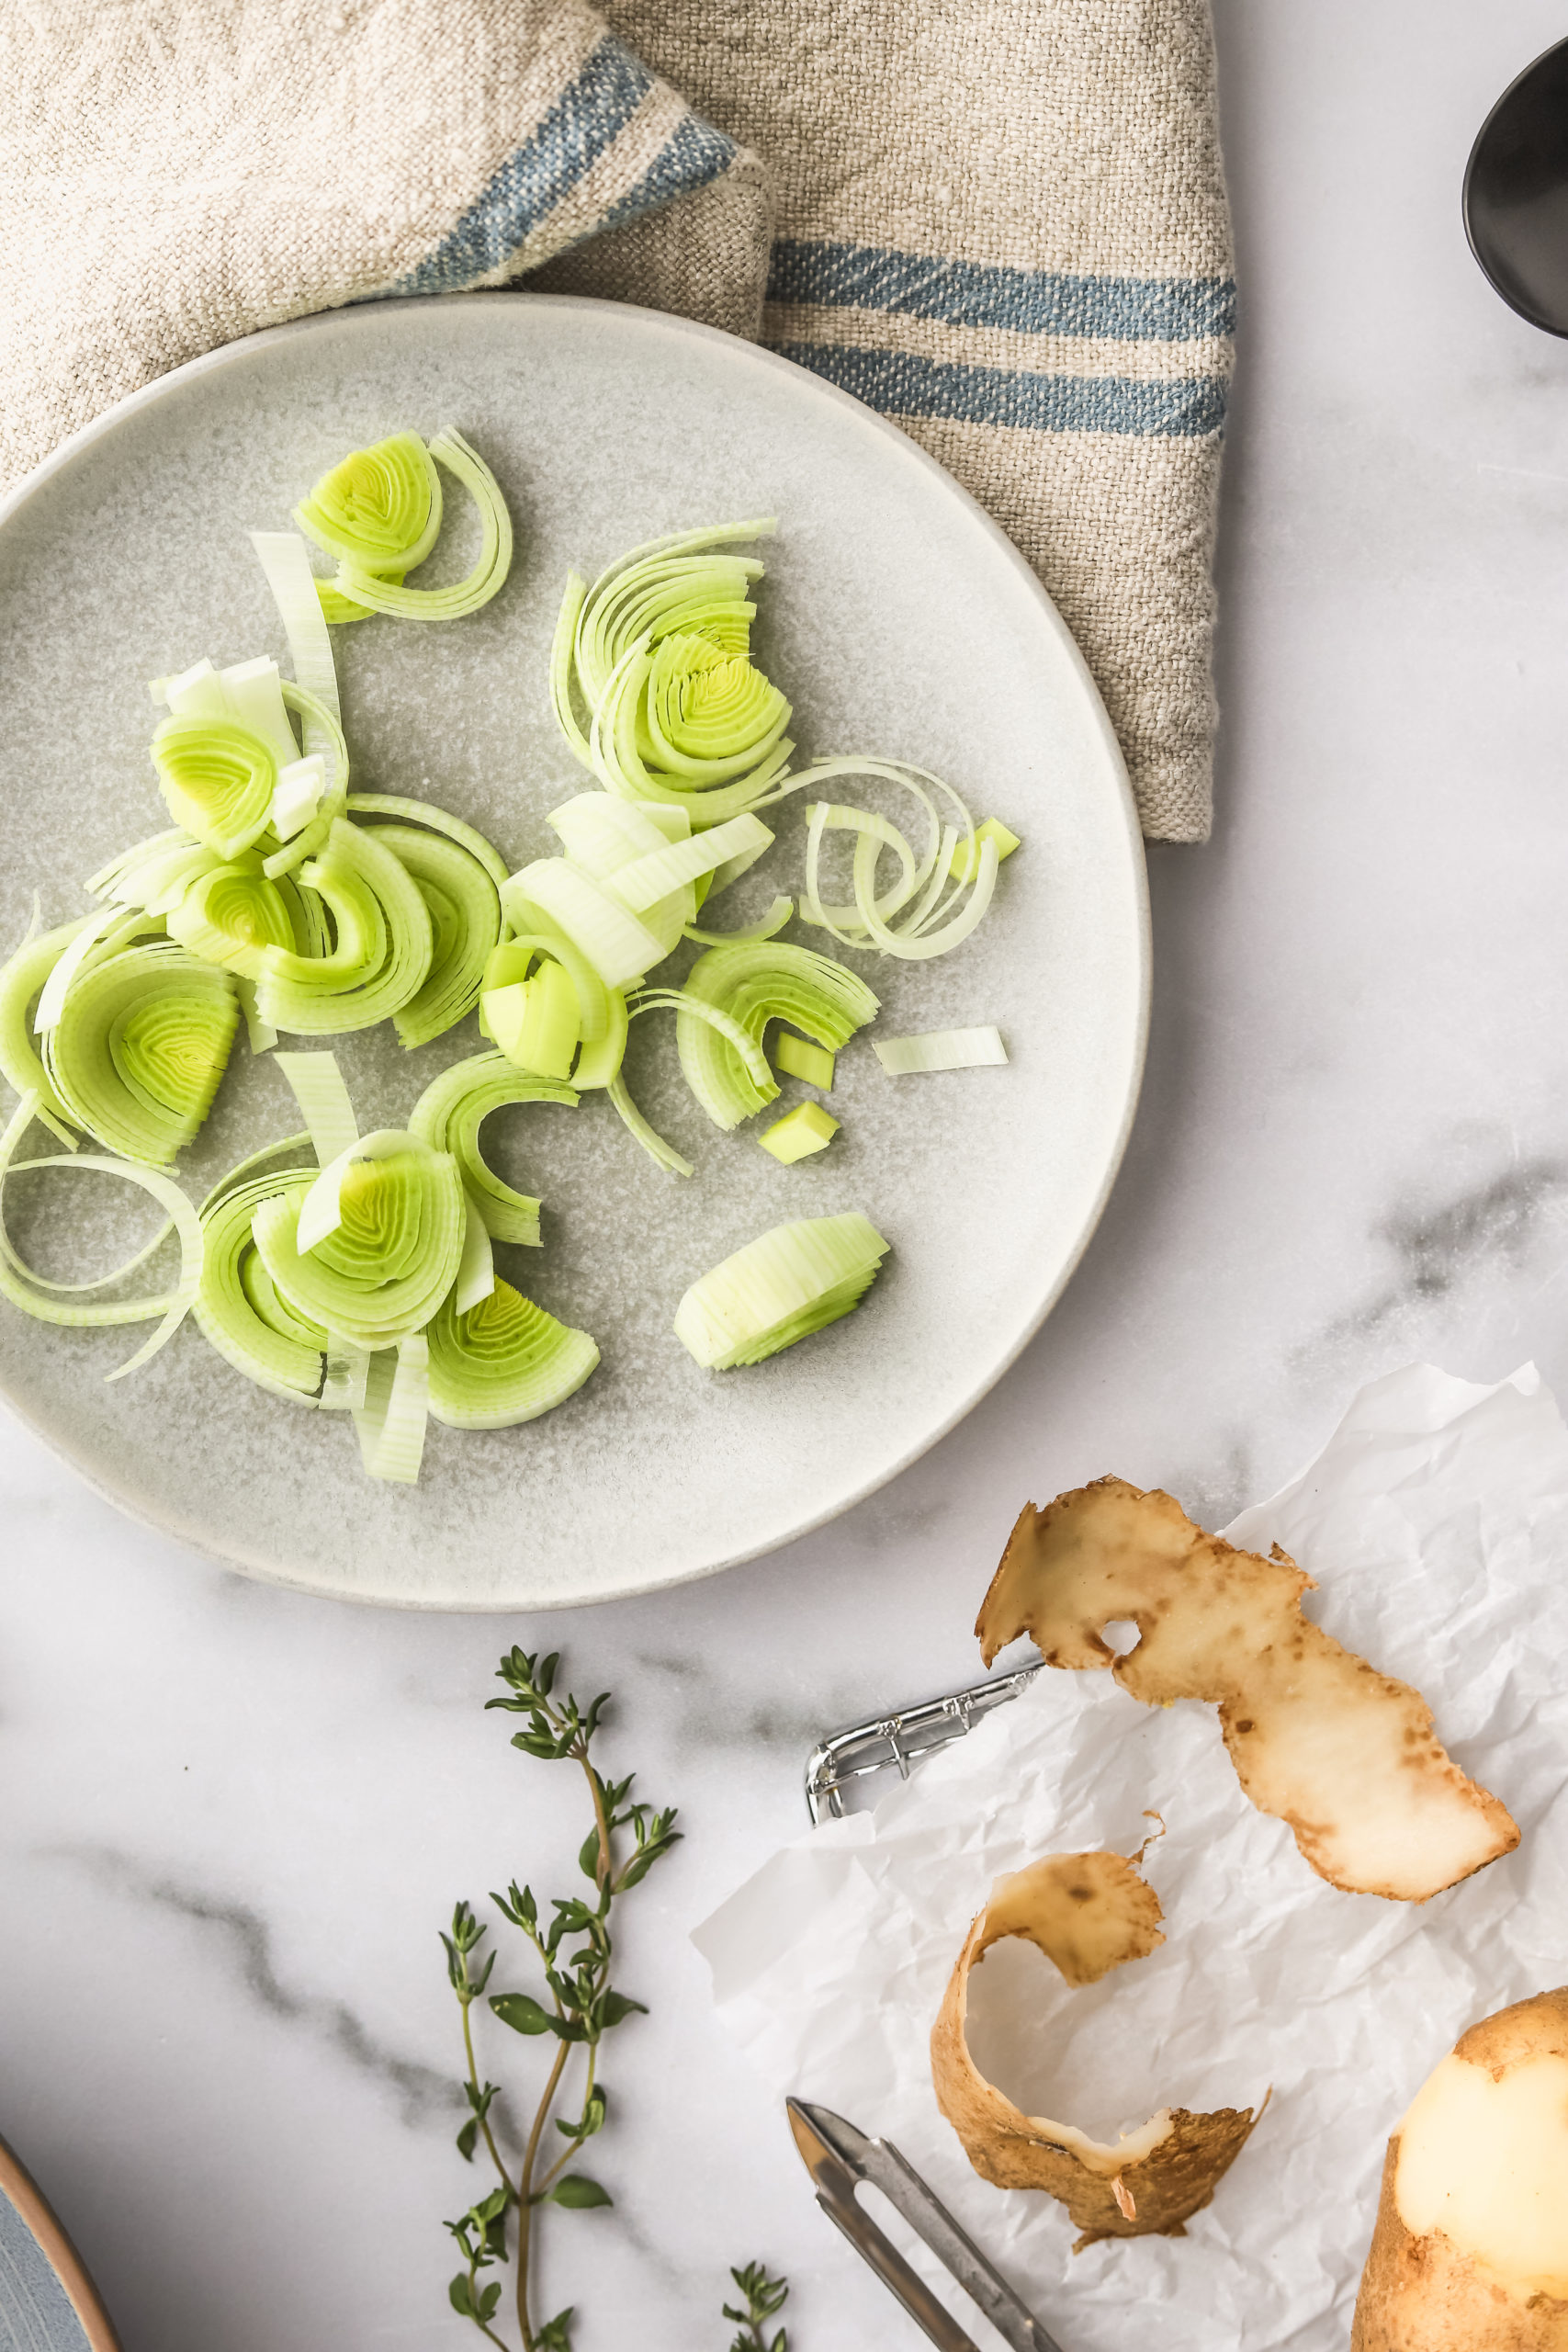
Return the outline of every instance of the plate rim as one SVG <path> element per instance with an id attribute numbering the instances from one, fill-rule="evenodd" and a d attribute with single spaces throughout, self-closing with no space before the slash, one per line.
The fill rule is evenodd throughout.
<path id="1" fill-rule="evenodd" d="M 2 1379 L 0 1396 L 6 1411 L 118 1512 L 204 1562 L 285 1590 L 359 1606 L 434 1614 L 498 1616 L 604 1605 L 680 1589 L 782 1549 L 830 1524 L 889 1485 L 947 1437 L 999 1383 L 1041 1330 L 1077 1271 L 1102 1217 L 1127 1149 L 1141 1094 L 1151 1026 L 1153 944 L 1146 858 L 1142 830 L 1122 747 L 1081 649 L 1043 582 L 999 524 L 945 467 L 888 417 L 768 347 L 679 314 L 596 297 L 488 288 L 449 294 L 369 300 L 295 318 L 222 344 L 141 385 L 72 434 L 0 498 L 0 533 L 47 484 L 129 419 L 204 377 L 242 363 L 261 347 L 399 313 L 431 316 L 457 305 L 518 306 L 649 322 L 666 333 L 741 353 L 766 372 L 784 371 L 829 404 L 850 411 L 971 514 L 1037 607 L 1077 678 L 1116 794 L 1121 836 L 1133 886 L 1136 964 L 1136 1024 L 1116 1131 L 1097 1191 L 1077 1237 L 1034 1314 L 964 1402 L 863 1483 L 783 1532 L 679 1573 L 616 1585 L 613 1589 L 529 1600 L 462 1599 L 349 1589 L 197 1539 L 115 1486 L 54 1430 L 45 1429 Z"/>

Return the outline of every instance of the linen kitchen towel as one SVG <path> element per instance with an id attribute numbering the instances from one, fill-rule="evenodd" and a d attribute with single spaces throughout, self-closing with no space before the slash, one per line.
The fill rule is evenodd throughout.
<path id="1" fill-rule="evenodd" d="M 0 159 L 11 285 L 0 323 L 0 483 L 13 481 L 115 400 L 183 360 L 261 326 L 354 300 L 525 282 L 650 303 L 762 339 L 897 421 L 967 485 L 1034 564 L 1077 636 L 1120 732 L 1146 833 L 1200 841 L 1210 826 L 1212 539 L 1234 301 L 1206 0 L 609 0 L 610 26 L 581 0 L 0 0 Z"/>

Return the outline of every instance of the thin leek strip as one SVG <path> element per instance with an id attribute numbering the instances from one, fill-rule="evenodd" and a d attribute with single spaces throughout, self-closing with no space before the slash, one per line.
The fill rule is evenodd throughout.
<path id="1" fill-rule="evenodd" d="M 466 1224 L 462 1253 L 452 1294 L 457 1313 L 465 1314 L 492 1292 L 496 1279 L 490 1235 L 482 1217 L 471 1196 L 466 1196 Z"/>
<path id="2" fill-rule="evenodd" d="M 291 1091 L 305 1120 L 320 1167 L 324 1169 L 352 1151 L 358 1140 L 357 1119 L 335 1056 L 325 1051 L 310 1053 L 278 1053 L 274 1061 Z"/>
<path id="3" fill-rule="evenodd" d="M 280 1296 L 296 1313 L 357 1346 L 379 1350 L 423 1328 L 457 1280 L 467 1224 L 464 1189 L 454 1159 L 422 1145 L 412 1136 L 382 1132 L 357 1144 L 353 1158 L 324 1169 L 300 1204 L 275 1198 L 259 1205 L 252 1227 L 258 1252 Z M 323 1222 L 323 1193 L 333 1222 Z"/>
<path id="4" fill-rule="evenodd" d="M 772 939 L 790 922 L 795 912 L 795 902 L 791 898 L 775 897 L 765 915 L 750 925 L 729 932 L 718 932 L 693 925 L 685 926 L 683 936 L 705 946 L 758 944 Z"/>
<path id="5" fill-rule="evenodd" d="M 393 1014 L 394 1026 L 404 1049 L 412 1049 L 445 1034 L 478 1005 L 488 958 L 501 938 L 502 914 L 498 886 L 486 867 L 456 841 L 407 824 L 378 823 L 361 829 L 399 860 L 417 884 L 431 916 L 433 945 L 429 974 L 417 993 Z"/>
<path id="6" fill-rule="evenodd" d="M 346 797 L 347 813 L 356 816 L 382 816 L 427 828 L 448 837 L 473 856 L 484 868 L 499 889 L 508 880 L 508 865 L 486 838 L 474 828 L 436 805 L 401 796 L 372 793 L 354 793 Z"/>
<path id="7" fill-rule="evenodd" d="M 732 865 L 738 875 L 771 846 L 775 836 L 752 815 L 744 813 L 720 825 L 635 859 L 618 869 L 608 881 L 611 889 L 633 913 L 642 915 L 677 890 Z"/>
<path id="8" fill-rule="evenodd" d="M 581 1389 L 600 1362 L 600 1351 L 590 1335 L 563 1324 L 500 1279 L 488 1297 L 466 1313 L 448 1298 L 429 1326 L 429 1408 L 432 1418 L 452 1427 L 474 1430 L 515 1426 L 549 1411 Z"/>
<path id="9" fill-rule="evenodd" d="M 218 1201 L 203 1209 L 204 1262 L 193 1315 L 205 1338 L 231 1366 L 271 1393 L 313 1408 L 322 1379 L 325 1332 L 293 1317 L 283 1307 L 254 1250 L 251 1228 L 254 1211 L 264 1199 L 277 1196 L 300 1198 L 313 1180 L 312 1170 L 296 1169 L 227 1185 Z"/>
<path id="10" fill-rule="evenodd" d="M 310 1133 L 302 1132 L 279 1138 L 249 1154 L 219 1181 L 201 1204 L 199 1213 L 205 1217 L 236 1189 L 255 1180 L 270 1160 L 311 1146 Z M 316 1170 L 307 1168 L 300 1170 L 313 1181 Z M 298 1171 L 286 1170 L 285 1175 Z"/>
<path id="11" fill-rule="evenodd" d="M 713 949 L 699 958 L 685 978 L 684 996 L 723 1010 L 750 1043 L 759 1059 L 768 1023 L 784 1020 L 819 1046 L 834 1053 L 878 1012 L 880 1001 L 865 982 L 840 964 L 810 949 L 771 941 L 755 946 L 731 945 Z M 677 1046 L 687 1082 L 715 1125 L 728 1131 L 777 1098 L 778 1087 L 763 1058 L 764 1077 L 759 1078 L 754 1063 L 734 1050 L 716 1024 L 704 1023 L 683 1006 L 677 1019 Z"/>
<path id="12" fill-rule="evenodd" d="M 998 1028 L 989 1025 L 961 1030 L 945 1030 L 897 1038 L 873 1041 L 873 1048 L 885 1072 L 893 1076 L 1003 1065 L 1010 1059 Z"/>
<path id="13" fill-rule="evenodd" d="M 787 783 L 790 793 L 838 777 L 852 775 L 896 784 L 914 796 L 925 810 L 931 830 L 928 850 L 919 861 L 897 829 L 874 812 L 837 804 L 816 803 L 808 810 L 806 887 L 801 920 L 826 929 L 848 947 L 874 947 L 903 960 L 927 960 L 958 946 L 983 918 L 993 896 L 1003 831 L 993 822 L 977 832 L 969 810 L 956 791 L 927 771 L 876 759 L 835 759 L 820 763 Z M 832 830 L 849 830 L 857 835 L 853 868 L 853 908 L 829 905 L 822 899 L 820 861 L 824 834 Z M 900 871 L 892 890 L 878 896 L 874 879 L 882 848 L 892 848 Z M 942 823 L 931 793 L 946 797 L 963 827 Z M 891 918 L 902 912 L 904 920 L 895 928 Z"/>
<path id="14" fill-rule="evenodd" d="M 35 901 L 34 929 L 0 970 L 0 1073 L 18 1096 L 36 1096 L 36 1117 L 68 1148 L 75 1149 L 75 1135 L 65 1106 L 55 1091 L 33 1043 L 29 1013 L 55 966 L 89 919 L 81 919 L 44 933 L 37 933 L 38 910 Z"/>
<path id="15" fill-rule="evenodd" d="M 694 1172 L 693 1165 L 660 1136 L 637 1108 L 630 1095 L 622 1074 L 617 1070 L 605 1089 L 608 1099 L 630 1133 L 660 1168 L 669 1173 L 689 1178 Z"/>
<path id="16" fill-rule="evenodd" d="M 521 1076 L 500 1052 L 476 1055 L 449 1068 L 424 1091 L 410 1116 L 409 1132 L 434 1150 L 450 1153 L 457 1164 L 466 1192 L 493 1238 L 527 1246 L 539 1245 L 541 1202 L 508 1187 L 487 1164 L 479 1146 L 479 1128 L 491 1113 L 509 1104 L 548 1102 L 575 1106 L 580 1097 L 570 1085 Z"/>
<path id="17" fill-rule="evenodd" d="M 366 1028 L 400 1011 L 418 994 L 430 972 L 434 941 L 429 910 L 417 883 L 390 851 L 378 843 L 370 831 L 338 819 L 320 856 L 300 869 L 300 883 L 320 893 L 331 911 L 339 936 L 333 955 L 315 959 L 276 947 L 266 949 L 258 987 L 258 1005 L 263 1017 L 282 1032 L 312 1035 L 344 1033 Z"/>
<path id="18" fill-rule="evenodd" d="M 399 1343 L 394 1359 L 389 1351 L 371 1359 L 363 1404 L 353 1412 L 365 1469 L 371 1478 L 415 1486 L 420 1474 L 429 1407 L 429 1349 L 423 1332 L 406 1335 Z"/>
<path id="19" fill-rule="evenodd" d="M 334 695 L 330 701 L 303 684 L 282 680 L 281 690 L 285 705 L 300 718 L 307 755 L 321 756 L 328 773 L 321 808 L 324 816 L 341 816 L 346 811 L 350 760 Z"/>
<path id="20" fill-rule="evenodd" d="M 81 971 L 69 991 L 59 1021 L 45 1038 L 44 1060 L 56 1094 L 73 1121 L 126 1159 L 166 1167 L 197 1133 L 207 1114 L 228 1059 L 239 1020 L 231 978 L 218 967 L 197 962 L 171 942 L 124 950 Z"/>
<path id="21" fill-rule="evenodd" d="M 620 1072 L 627 1040 L 629 1017 L 625 996 L 619 991 L 608 992 L 609 1012 L 605 1033 L 602 1039 L 584 1043 L 572 1073 L 572 1083 L 581 1091 L 607 1088 Z"/>
<path id="22" fill-rule="evenodd" d="M 434 436 L 428 444 L 429 452 L 457 476 L 469 492 L 480 516 L 481 546 L 476 563 L 465 580 L 449 587 L 423 589 L 395 585 L 348 559 L 340 560 L 333 585 L 346 597 L 377 612 L 414 619 L 439 621 L 460 618 L 480 608 L 499 592 L 510 571 L 513 548 L 513 526 L 503 497 L 491 469 L 460 434 L 451 428 Z"/>
<path id="23" fill-rule="evenodd" d="M 698 1363 L 708 1369 L 724 1370 L 759 1363 L 838 1319 L 858 1305 L 879 1269 L 889 1245 L 859 1212 L 782 1225 L 762 1235 L 694 1283 L 680 1301 L 673 1329 Z"/>
<path id="24" fill-rule="evenodd" d="M 231 720 L 170 718 L 161 723 L 152 739 L 152 754 L 164 800 L 175 821 L 225 861 L 255 842 L 267 829 L 276 776 L 276 762 L 267 742 Z"/>
<path id="25" fill-rule="evenodd" d="M 414 569 L 429 556 L 437 542 L 443 521 L 443 488 L 429 448 L 415 434 L 404 432 L 350 454 L 319 480 L 292 514 L 298 528 L 341 564 L 346 561 L 377 577 Z"/>
<path id="26" fill-rule="evenodd" d="M 111 938 L 117 945 L 138 927 L 129 922 L 123 907 L 112 905 L 97 917 L 87 918 L 72 928 L 73 935 L 57 954 L 39 992 L 33 1018 L 34 1034 L 42 1035 L 57 1024 L 71 986 L 96 951 L 109 952 Z"/>
<path id="27" fill-rule="evenodd" d="M 76 1328 L 97 1328 L 160 1318 L 156 1329 L 129 1360 L 105 1377 L 113 1382 L 141 1367 L 167 1342 L 194 1303 L 202 1271 L 203 1236 L 197 1209 L 180 1187 L 162 1173 L 95 1154 L 60 1155 L 18 1163 L 16 1149 L 37 1111 L 38 1097 L 30 1092 L 24 1096 L 0 1140 L 0 1295 L 39 1321 Z M 7 1176 L 55 1168 L 90 1169 L 137 1185 L 160 1204 L 179 1237 L 182 1268 L 174 1287 L 149 1298 L 96 1302 L 54 1295 L 25 1264 L 11 1243 L 4 1222 L 4 1186 Z M 103 1279 L 118 1282 L 125 1268 Z"/>
<path id="28" fill-rule="evenodd" d="M 306 547 L 293 533 L 253 532 L 250 537 L 281 618 L 297 684 L 325 707 L 341 727 L 341 705 L 331 641 Z M 304 731 L 307 753 L 323 750 L 321 743 L 312 740 L 312 728 L 319 723 L 307 712 Z"/>
<path id="29" fill-rule="evenodd" d="M 769 1062 L 758 1040 L 718 1003 L 682 989 L 645 989 L 627 999 L 628 1016 L 633 1018 L 650 1011 L 670 1010 L 685 1019 L 712 1030 L 733 1051 L 753 1085 L 770 1101 L 777 1092 Z"/>
<path id="30" fill-rule="evenodd" d="M 580 618 L 588 594 L 588 582 L 575 571 L 569 574 L 552 643 L 549 683 L 552 709 L 562 732 L 577 759 L 586 768 L 592 766 L 588 740 L 577 717 L 573 695 L 575 639 Z"/>
<path id="31" fill-rule="evenodd" d="M 515 931 L 530 933 L 539 928 L 535 910 L 562 933 L 593 969 L 605 988 L 626 988 L 653 967 L 668 951 L 658 937 L 598 884 L 564 857 L 536 861 L 510 878 L 502 894 L 503 908 Z"/>
<path id="32" fill-rule="evenodd" d="M 348 1340 L 340 1333 L 329 1332 L 320 1404 L 321 1409 L 357 1411 L 365 1406 L 372 1357 L 371 1351 Z"/>

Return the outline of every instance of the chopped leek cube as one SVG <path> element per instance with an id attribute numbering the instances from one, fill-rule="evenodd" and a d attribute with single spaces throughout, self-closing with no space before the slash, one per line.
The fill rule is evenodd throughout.
<path id="1" fill-rule="evenodd" d="M 770 1125 L 758 1139 L 761 1147 L 784 1165 L 790 1165 L 825 1148 L 839 1130 L 840 1123 L 816 1102 L 804 1102 Z"/>
<path id="2" fill-rule="evenodd" d="M 960 840 L 950 857 L 950 871 L 956 879 L 965 882 L 974 878 L 982 844 L 988 840 L 994 842 L 998 865 L 1021 845 L 1021 840 L 998 819 L 986 820 L 976 831 L 973 851 L 967 840 Z"/>
<path id="3" fill-rule="evenodd" d="M 799 1079 L 826 1091 L 832 1089 L 836 1058 L 833 1053 L 789 1031 L 781 1029 L 773 1042 L 771 1057 L 775 1070 Z"/>

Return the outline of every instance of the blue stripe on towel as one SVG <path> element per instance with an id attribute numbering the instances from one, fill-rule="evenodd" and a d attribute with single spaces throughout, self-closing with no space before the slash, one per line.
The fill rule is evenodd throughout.
<path id="1" fill-rule="evenodd" d="M 603 225 L 605 229 L 639 216 L 718 177 L 734 160 L 738 151 L 734 141 L 695 114 L 686 114 L 640 180 L 606 212 Z"/>
<path id="2" fill-rule="evenodd" d="M 1219 431 L 1224 420 L 1226 389 L 1219 379 L 1205 377 L 1160 380 L 1046 374 L 941 363 L 897 352 L 786 342 L 771 347 L 884 413 L 950 419 L 1055 433 L 1092 432 L 1140 436 L 1200 437 Z"/>
<path id="3" fill-rule="evenodd" d="M 531 135 L 512 153 L 436 249 L 388 291 L 395 296 L 459 290 L 500 267 L 609 148 L 653 86 L 654 76 L 623 43 L 609 35 L 595 47 L 581 70 Z"/>
<path id="4" fill-rule="evenodd" d="M 1231 334 L 1235 326 L 1235 284 L 1229 279 L 1081 276 L 971 263 L 827 241 L 779 240 L 773 251 L 768 299 L 775 302 L 859 308 L 900 312 L 959 326 L 1131 341 L 1187 341 Z"/>

